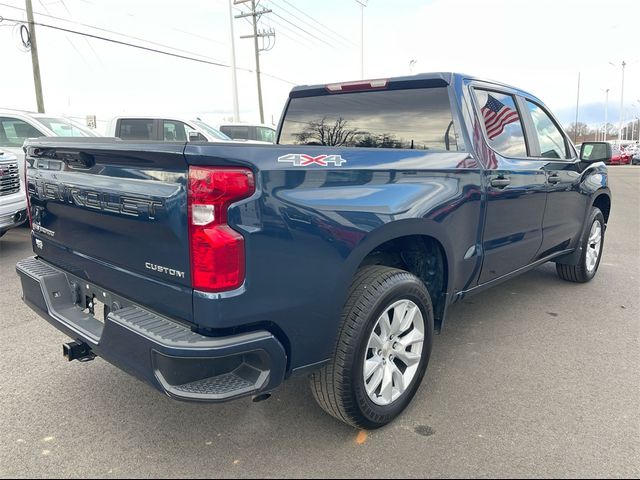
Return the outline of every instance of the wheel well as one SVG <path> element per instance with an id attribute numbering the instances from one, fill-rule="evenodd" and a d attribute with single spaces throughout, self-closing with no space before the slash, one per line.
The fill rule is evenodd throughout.
<path id="1" fill-rule="evenodd" d="M 397 268 L 408 271 L 422 280 L 430 294 L 434 312 L 435 330 L 440 331 L 445 310 L 448 275 L 446 254 L 441 244 L 433 237 L 421 235 L 413 235 L 390 240 L 378 246 L 365 257 L 360 266 L 373 265 L 382 265 Z"/>
<path id="2" fill-rule="evenodd" d="M 605 223 L 608 223 L 611 207 L 611 201 L 608 195 L 604 194 L 600 194 L 594 201 L 593 206 L 599 208 L 603 214 Z"/>

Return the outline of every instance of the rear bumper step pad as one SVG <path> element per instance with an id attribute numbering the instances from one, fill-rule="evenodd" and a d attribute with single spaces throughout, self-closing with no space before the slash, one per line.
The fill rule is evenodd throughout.
<path id="1" fill-rule="evenodd" d="M 18 262 L 15 269 L 21 278 L 24 302 L 51 324 L 78 342 L 86 343 L 93 353 L 129 373 L 149 383 L 159 390 L 176 399 L 209 402 L 220 402 L 270 391 L 276 388 L 284 379 L 287 360 L 284 348 L 270 332 L 260 331 L 226 337 L 207 337 L 191 331 L 188 327 L 158 315 L 53 266 L 36 257 L 31 257 Z M 106 299 L 105 304 L 122 306 L 109 312 L 102 323 L 79 304 L 86 294 L 95 295 L 98 300 Z"/>

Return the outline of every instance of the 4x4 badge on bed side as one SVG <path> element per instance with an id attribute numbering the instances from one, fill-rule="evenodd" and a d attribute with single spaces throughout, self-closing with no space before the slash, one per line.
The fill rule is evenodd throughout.
<path id="1" fill-rule="evenodd" d="M 313 165 L 326 166 L 332 164 L 337 167 L 341 167 L 347 161 L 340 156 L 342 155 L 322 155 L 314 156 L 303 154 L 288 154 L 278 158 L 278 162 L 283 163 L 292 163 L 293 166 L 302 167 Z"/>

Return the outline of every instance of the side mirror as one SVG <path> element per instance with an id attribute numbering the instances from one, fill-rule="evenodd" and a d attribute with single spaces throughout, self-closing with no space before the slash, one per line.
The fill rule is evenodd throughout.
<path id="1" fill-rule="evenodd" d="M 580 160 L 587 163 L 605 162 L 606 163 L 610 162 L 613 156 L 611 143 L 606 142 L 584 142 L 581 147 L 580 156 Z"/>
<path id="2" fill-rule="evenodd" d="M 194 131 L 189 131 L 188 136 L 188 141 L 191 142 L 207 142 L 207 140 L 201 133 Z"/>

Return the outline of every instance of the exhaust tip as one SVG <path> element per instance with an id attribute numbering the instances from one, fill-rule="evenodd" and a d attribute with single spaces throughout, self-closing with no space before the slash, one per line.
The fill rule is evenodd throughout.
<path id="1" fill-rule="evenodd" d="M 255 403 L 259 403 L 267 400 L 271 398 L 271 394 L 267 393 L 263 394 L 257 395 L 252 398 L 252 401 Z"/>

